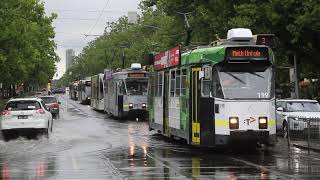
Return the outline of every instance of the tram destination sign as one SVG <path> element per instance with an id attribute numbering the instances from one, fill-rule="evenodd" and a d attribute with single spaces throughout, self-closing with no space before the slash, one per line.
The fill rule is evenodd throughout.
<path id="1" fill-rule="evenodd" d="M 159 70 L 170 67 L 179 65 L 180 63 L 180 47 L 175 47 L 167 51 L 163 52 L 161 52 L 155 55 L 154 60 L 154 66 L 155 70 Z"/>
<path id="2" fill-rule="evenodd" d="M 268 56 L 269 56 L 268 52 L 268 48 L 264 47 L 228 47 L 226 50 L 226 57 L 228 61 L 263 61 L 268 60 Z"/>
<path id="3" fill-rule="evenodd" d="M 146 74 L 144 73 L 128 73 L 128 77 L 146 77 Z"/>

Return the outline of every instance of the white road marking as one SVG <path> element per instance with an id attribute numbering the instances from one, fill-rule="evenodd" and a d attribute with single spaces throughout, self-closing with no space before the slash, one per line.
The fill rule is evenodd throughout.
<path id="1" fill-rule="evenodd" d="M 69 151 L 69 155 L 71 159 L 72 165 L 74 170 L 77 171 L 79 170 L 76 159 L 75 159 L 74 155 L 75 154 Z"/>

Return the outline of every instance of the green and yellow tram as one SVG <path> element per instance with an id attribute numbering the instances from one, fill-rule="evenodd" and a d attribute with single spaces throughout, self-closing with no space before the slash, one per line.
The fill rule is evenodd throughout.
<path id="1" fill-rule="evenodd" d="M 275 95 L 274 90 L 275 86 L 273 62 L 274 58 L 273 53 L 269 45 L 270 40 L 268 35 L 260 36 L 253 36 L 250 29 L 239 28 L 228 30 L 228 39 L 218 42 L 215 46 L 199 47 L 180 54 L 179 46 L 168 51 L 160 53 L 154 56 L 154 62 L 151 75 L 149 102 L 149 126 L 151 130 L 156 130 L 162 134 L 169 137 L 177 137 L 185 140 L 190 144 L 202 146 L 212 146 L 227 145 L 235 141 L 242 142 L 262 143 L 268 145 L 273 145 L 275 141 L 276 129 L 275 124 Z"/>

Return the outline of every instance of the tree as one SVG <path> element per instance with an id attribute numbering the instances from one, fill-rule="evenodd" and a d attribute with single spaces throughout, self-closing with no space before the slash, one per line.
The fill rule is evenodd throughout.
<path id="1" fill-rule="evenodd" d="M 58 61 L 58 57 L 54 51 L 56 46 L 53 40 L 55 34 L 51 23 L 56 16 L 55 13 L 48 17 L 45 15 L 44 6 L 39 0 L 8 0 L 1 2 L 0 11 L 0 72 L 1 70 L 0 82 L 7 84 L 16 84 L 18 83 L 44 85 L 52 77 L 55 71 L 55 67 L 54 63 Z"/>

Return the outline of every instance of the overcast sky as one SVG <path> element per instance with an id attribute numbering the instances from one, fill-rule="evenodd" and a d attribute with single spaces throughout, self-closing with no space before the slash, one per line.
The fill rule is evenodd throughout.
<path id="1" fill-rule="evenodd" d="M 57 49 L 57 54 L 61 57 L 61 62 L 57 64 L 59 77 L 61 77 L 65 71 L 65 53 L 66 49 L 75 49 L 76 55 L 80 53 L 83 47 L 85 47 L 88 42 L 92 41 L 96 37 L 92 36 L 85 36 L 85 34 L 94 35 L 101 35 L 103 32 L 107 22 L 116 21 L 120 16 L 127 15 L 128 11 L 138 11 L 138 5 L 141 0 L 41 0 L 45 3 L 46 13 L 49 14 L 54 13 L 58 14 L 58 18 L 54 21 L 54 25 L 56 34 L 55 40 L 58 46 Z"/>

